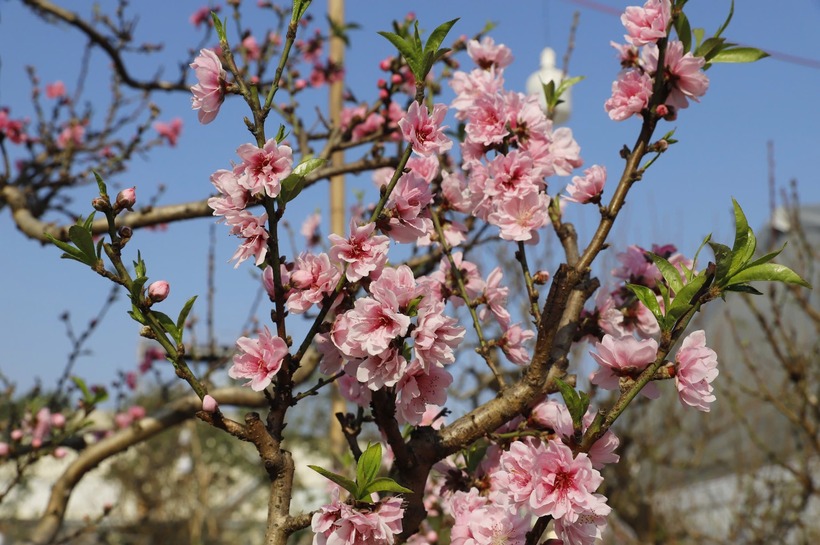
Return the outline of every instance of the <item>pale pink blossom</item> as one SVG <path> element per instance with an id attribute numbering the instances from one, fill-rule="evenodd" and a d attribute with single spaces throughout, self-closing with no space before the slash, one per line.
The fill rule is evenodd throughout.
<path id="1" fill-rule="evenodd" d="M 593 493 L 603 481 L 599 472 L 593 468 L 588 456 L 583 452 L 574 457 L 571 449 L 561 441 L 549 441 L 543 453 L 537 456 L 534 471 L 537 476 L 534 483 L 533 492 L 529 499 L 529 506 L 536 516 L 551 516 L 556 519 L 563 519 L 567 522 L 574 523 L 582 516 L 588 514 L 602 516 L 606 515 L 611 511 L 604 496 Z"/>
<path id="2" fill-rule="evenodd" d="M 500 457 L 498 469 L 491 474 L 493 489 L 506 495 L 511 503 L 517 506 L 527 506 L 535 488 L 539 476 L 537 468 L 537 459 L 546 453 L 546 448 L 543 442 L 528 439 L 521 441 L 515 441 L 510 444 L 509 450 L 502 453 Z"/>
<path id="3" fill-rule="evenodd" d="M 580 155 L 580 146 L 574 138 L 571 129 L 567 127 L 560 127 L 552 133 L 548 149 L 552 170 L 556 174 L 562 176 L 567 176 L 571 174 L 573 170 L 583 165 L 583 161 Z M 544 175 L 551 175 L 551 173 Z"/>
<path id="4" fill-rule="evenodd" d="M 711 383 L 719 374 L 717 367 L 717 354 L 711 349 L 706 346 L 706 339 L 704 330 L 698 330 L 688 335 L 684 340 L 675 357 L 676 367 L 675 381 L 681 403 L 695 408 L 704 412 L 710 412 L 710 405 L 716 398 L 713 394 Z"/>
<path id="5" fill-rule="evenodd" d="M 626 41 L 637 47 L 656 42 L 658 39 L 666 37 L 669 23 L 671 18 L 671 7 L 670 0 L 647 0 L 643 7 L 629 6 L 621 16 L 621 22 L 625 27 L 628 34 L 624 36 Z"/>
<path id="6" fill-rule="evenodd" d="M 503 279 L 503 272 L 500 266 L 496 266 L 490 273 L 485 284 L 483 296 L 486 306 L 481 308 L 479 312 L 479 316 L 482 320 L 486 319 L 489 310 L 495 316 L 502 328 L 508 328 L 511 318 L 509 312 L 506 308 L 509 288 L 500 284 Z"/>
<path id="7" fill-rule="evenodd" d="M 281 190 L 281 181 L 292 172 L 292 149 L 286 145 L 280 145 L 272 138 L 267 140 L 264 146 L 260 148 L 252 144 L 243 144 L 237 150 L 237 154 L 242 158 L 241 173 L 238 177 L 238 183 L 252 194 L 263 193 L 268 196 L 274 198 L 278 196 Z"/>
<path id="8" fill-rule="evenodd" d="M 475 545 L 496 545 L 503 544 L 516 545 L 525 543 L 527 534 L 531 528 L 530 517 L 522 515 L 516 510 L 512 510 L 506 505 L 490 502 L 484 507 L 471 512 L 468 519 Z"/>
<path id="9" fill-rule="evenodd" d="M 267 214 L 258 217 L 253 215 L 246 211 L 235 216 L 226 216 L 226 220 L 235 220 L 238 222 L 231 224 L 232 228 L 230 234 L 236 234 L 244 239 L 230 260 L 236 260 L 235 269 L 243 262 L 249 258 L 254 257 L 254 263 L 258 266 L 264 262 L 268 248 L 267 243 L 269 235 L 265 226 L 267 221 Z"/>
<path id="10" fill-rule="evenodd" d="M 56 81 L 46 85 L 46 96 L 51 99 L 60 98 L 65 96 L 66 92 L 65 86 L 62 81 Z"/>
<path id="11" fill-rule="evenodd" d="M 601 342 L 595 344 L 595 352 L 590 352 L 591 355 L 600 366 L 598 370 L 591 375 L 591 382 L 605 389 L 612 390 L 619 390 L 619 377 L 636 378 L 641 372 L 654 362 L 657 355 L 658 343 L 653 339 L 639 340 L 631 336 L 625 336 L 618 339 L 606 333 Z M 650 382 L 640 391 L 643 395 L 652 399 L 657 398 L 659 393 L 655 384 Z"/>
<path id="12" fill-rule="evenodd" d="M 473 106 L 476 99 L 481 96 L 494 96 L 503 88 L 503 79 L 501 72 L 492 68 L 488 70 L 475 69 L 468 74 L 458 70 L 448 82 L 456 95 L 451 105 L 456 111 L 455 117 L 460 120 L 466 119 L 469 108 Z"/>
<path id="13" fill-rule="evenodd" d="M 643 110 L 648 107 L 652 92 L 652 78 L 640 69 L 628 69 L 620 73 L 617 80 L 612 85 L 612 96 L 605 102 L 605 109 L 612 120 L 622 121 L 636 114 L 640 115 Z"/>
<path id="14" fill-rule="evenodd" d="M 400 310 L 405 311 L 410 302 L 422 293 L 416 281 L 412 270 L 406 265 L 401 265 L 397 267 L 386 267 L 380 273 L 378 279 L 371 283 L 370 290 L 376 300 L 391 304 L 394 299 L 396 301 Z"/>
<path id="15" fill-rule="evenodd" d="M 528 242 L 532 244 L 537 243 L 539 239 L 538 230 L 549 222 L 548 213 L 550 198 L 546 193 L 532 191 L 506 199 L 497 206 L 496 210 L 489 215 L 488 222 L 500 228 L 500 237 L 505 240 L 520 241 Z"/>
<path id="16" fill-rule="evenodd" d="M 58 136 L 57 141 L 57 146 L 61 148 L 66 148 L 71 147 L 75 148 L 81 145 L 85 136 L 85 126 L 81 123 L 72 122 L 64 127 Z"/>
<path id="17" fill-rule="evenodd" d="M 319 234 L 319 230 L 321 223 L 321 215 L 318 211 L 305 218 L 300 228 L 300 232 L 305 238 L 308 246 L 313 246 L 318 244 L 320 236 Z"/>
<path id="18" fill-rule="evenodd" d="M 397 242 L 411 243 L 428 234 L 432 229 L 432 221 L 428 216 L 426 208 L 434 200 L 430 185 L 419 175 L 411 171 L 403 174 L 399 179 L 387 202 L 387 209 L 390 216 L 388 235 Z"/>
<path id="19" fill-rule="evenodd" d="M 503 44 L 496 45 L 492 37 L 486 36 L 480 42 L 477 40 L 470 40 L 467 44 L 467 53 L 476 64 L 483 70 L 487 70 L 493 67 L 502 69 L 511 64 L 513 60 L 513 56 L 510 49 Z"/>
<path id="20" fill-rule="evenodd" d="M 427 107 L 413 100 L 408 110 L 406 117 L 400 120 L 398 124 L 405 141 L 412 146 L 414 152 L 422 156 L 436 155 L 449 150 L 452 146 L 452 141 L 444 133 L 445 126 L 441 126 L 448 108 L 442 104 L 435 104 L 432 113 L 428 112 Z"/>
<path id="21" fill-rule="evenodd" d="M 293 289 L 289 292 L 286 304 L 288 310 L 296 314 L 304 313 L 314 305 L 320 304 L 325 296 L 333 292 L 341 277 L 341 272 L 337 266 L 332 264 L 327 254 L 323 253 L 316 255 L 308 253 L 302 253 L 295 260 L 293 269 L 290 273 L 290 283 Z"/>
<path id="22" fill-rule="evenodd" d="M 623 68 L 630 68 L 638 65 L 638 48 L 630 44 L 620 44 L 610 40 L 610 45 L 616 50 L 620 63 Z"/>
<path id="23" fill-rule="evenodd" d="M 690 51 L 684 54 L 683 45 L 680 41 L 670 41 L 667 45 L 664 60 L 666 76 L 671 84 L 671 88 L 665 103 L 669 106 L 682 109 L 688 107 L 688 98 L 696 101 L 708 91 L 709 79 L 702 70 L 705 64 L 705 59 L 701 57 L 694 57 Z M 652 73 L 657 70 L 658 54 L 658 49 L 656 45 L 652 45 L 645 48 L 643 58 L 648 72 Z"/>
<path id="24" fill-rule="evenodd" d="M 255 391 L 261 391 L 269 386 L 273 378 L 279 371 L 288 352 L 287 343 L 277 336 L 272 336 L 266 326 L 260 333 L 258 338 L 240 337 L 236 342 L 239 353 L 233 357 L 233 364 L 227 373 L 230 377 L 236 379 L 245 378 L 250 380 L 245 385 L 249 385 Z"/>
<path id="25" fill-rule="evenodd" d="M 388 237 L 381 235 L 373 235 L 376 223 L 369 223 L 362 226 L 357 226 L 355 221 L 351 221 L 350 228 L 350 236 L 346 239 L 333 233 L 328 237 L 332 245 L 328 255 L 334 262 L 346 265 L 345 276 L 350 282 L 355 282 L 369 276 L 374 270 L 382 268 L 386 262 L 390 242 Z"/>
<path id="26" fill-rule="evenodd" d="M 403 513 L 402 499 L 398 497 L 389 497 L 374 504 L 353 506 L 340 502 L 338 489 L 333 490 L 331 503 L 323 506 L 312 516 L 311 528 L 314 533 L 313 545 L 393 545 L 396 535 L 401 533 Z"/>
<path id="27" fill-rule="evenodd" d="M 434 155 L 428 156 L 418 156 L 412 155 L 408 160 L 405 168 L 409 169 L 426 181 L 427 183 L 431 183 L 438 175 L 440 168 L 438 157 Z"/>
<path id="28" fill-rule="evenodd" d="M 368 297 L 357 299 L 353 308 L 345 314 L 348 326 L 346 339 L 341 344 L 334 338 L 338 348 L 346 355 L 350 357 L 355 357 L 362 352 L 372 356 L 378 355 L 385 351 L 396 337 L 403 337 L 407 332 L 411 318 L 399 312 L 399 305 L 395 294 L 386 293 L 378 300 Z"/>
<path id="29" fill-rule="evenodd" d="M 447 388 L 452 382 L 452 375 L 443 368 L 435 366 L 430 367 L 426 372 L 418 362 L 412 362 L 396 385 L 396 419 L 401 424 L 419 425 L 428 405 L 443 406 L 447 399 Z"/>
<path id="30" fill-rule="evenodd" d="M 434 298 L 443 300 L 449 298 L 454 305 L 459 306 L 464 303 L 448 258 L 444 257 L 441 261 L 438 270 L 428 275 L 423 282 L 424 286 Z M 479 296 L 484 288 L 484 282 L 475 263 L 463 259 L 463 252 L 458 251 L 452 254 L 453 263 L 460 272 L 467 296 L 472 300 Z"/>
<path id="31" fill-rule="evenodd" d="M 570 522 L 563 518 L 555 520 L 555 531 L 559 539 L 566 545 L 594 545 L 600 542 L 603 530 L 606 526 L 606 517 L 592 514 L 581 514 L 575 522 Z"/>
<path id="32" fill-rule="evenodd" d="M 253 61 L 258 61 L 261 57 L 261 49 L 257 41 L 253 35 L 251 33 L 242 40 L 241 44 L 247 54 L 248 60 Z"/>
<path id="33" fill-rule="evenodd" d="M 627 248 L 625 252 L 621 252 L 615 255 L 619 262 L 620 260 L 621 266 L 612 270 L 611 274 L 616 277 L 630 283 L 643 285 L 653 289 L 656 285 L 657 279 L 661 277 L 661 273 L 644 249 L 636 245 L 632 245 Z"/>
<path id="34" fill-rule="evenodd" d="M 195 71 L 198 83 L 191 87 L 192 95 L 192 110 L 198 110 L 198 119 L 203 124 L 207 124 L 214 120 L 218 113 L 225 96 L 225 90 L 227 73 L 223 68 L 220 59 L 213 50 L 203 48 L 190 66 Z"/>
<path id="35" fill-rule="evenodd" d="M 213 209 L 216 216 L 222 216 L 242 210 L 245 208 L 251 196 L 249 191 L 240 185 L 237 177 L 233 171 L 221 169 L 213 173 L 210 177 L 211 182 L 221 195 L 220 197 L 210 197 L 208 203 L 209 207 Z"/>
<path id="36" fill-rule="evenodd" d="M 175 147 L 181 133 L 182 125 L 182 119 L 178 117 L 167 123 L 158 121 L 154 123 L 153 127 L 160 137 L 165 138 L 171 147 Z"/>
<path id="37" fill-rule="evenodd" d="M 349 362 L 345 367 L 346 372 L 356 377 L 359 382 L 366 385 L 370 390 L 375 391 L 385 387 L 395 386 L 407 373 L 408 363 L 404 357 L 394 348 L 390 347 L 376 355 L 370 355 L 362 360 Z"/>
<path id="38" fill-rule="evenodd" d="M 433 367 L 446 365 L 455 362 L 454 350 L 458 348 L 465 335 L 465 328 L 459 326 L 456 319 L 444 315 L 444 303 L 440 300 L 425 297 L 418 309 L 417 324 L 411 335 L 414 341 L 414 350 L 418 361 L 422 369 L 427 373 Z"/>
<path id="39" fill-rule="evenodd" d="M 600 199 L 606 179 L 607 173 L 605 166 L 594 165 L 584 171 L 584 176 L 574 176 L 571 183 L 566 189 L 569 195 L 564 198 L 567 200 L 580 203 L 600 202 Z"/>
<path id="40" fill-rule="evenodd" d="M 519 324 L 513 324 L 505 330 L 503 336 L 497 343 L 509 360 L 517 365 L 526 365 L 530 363 L 531 356 L 529 351 L 525 344 L 536 335 L 533 331 L 522 329 Z"/>
<path id="41" fill-rule="evenodd" d="M 466 111 L 467 121 L 465 128 L 467 138 L 464 144 L 473 143 L 484 146 L 494 146 L 502 143 L 505 137 L 509 135 L 508 121 L 509 121 L 507 100 L 500 94 L 493 95 L 478 95 Z"/>
<path id="42" fill-rule="evenodd" d="M 211 11 L 216 12 L 220 12 L 220 6 L 202 6 L 195 11 L 189 18 L 190 23 L 194 26 L 198 27 L 204 24 L 211 24 Z"/>

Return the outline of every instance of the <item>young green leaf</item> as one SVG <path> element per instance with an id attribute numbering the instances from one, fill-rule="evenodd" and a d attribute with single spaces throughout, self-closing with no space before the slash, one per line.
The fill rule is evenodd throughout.
<path id="1" fill-rule="evenodd" d="M 95 178 L 98 186 L 98 190 L 101 197 L 107 197 L 107 188 L 105 183 L 102 177 L 96 171 L 92 171 Z"/>
<path id="2" fill-rule="evenodd" d="M 85 264 L 90 265 L 87 261 L 84 253 L 74 246 L 58 239 L 47 233 L 43 233 L 45 237 L 56 246 L 65 252 L 60 257 L 64 259 L 73 259 Z"/>
<path id="3" fill-rule="evenodd" d="M 734 0 L 731 0 L 730 9 L 727 18 L 723 24 L 719 28 L 715 34 L 715 38 L 719 38 L 723 32 L 728 26 L 733 17 L 734 11 Z"/>
<path id="4" fill-rule="evenodd" d="M 311 172 L 319 168 L 325 164 L 326 160 L 322 158 L 311 158 L 304 161 L 294 168 L 291 174 L 281 181 L 281 189 L 280 196 L 286 204 L 296 198 L 305 186 L 306 182 L 305 177 Z"/>
<path id="5" fill-rule="evenodd" d="M 409 41 L 394 33 L 389 32 L 379 31 L 378 33 L 392 43 L 404 58 L 411 70 L 417 77 L 422 59 L 421 51 L 417 51 L 413 44 Z"/>
<path id="6" fill-rule="evenodd" d="M 676 268 L 666 259 L 658 255 L 648 251 L 647 254 L 652 260 L 658 268 L 664 279 L 675 294 L 683 288 L 683 283 L 680 271 Z"/>
<path id="7" fill-rule="evenodd" d="M 381 477 L 371 481 L 370 483 L 361 490 L 358 498 L 355 499 L 362 501 L 369 501 L 370 495 L 377 492 L 410 493 L 414 491 L 402 486 L 392 479 L 385 477 Z"/>
<path id="8" fill-rule="evenodd" d="M 646 306 L 660 324 L 663 322 L 663 314 L 654 292 L 646 286 L 633 284 L 627 284 L 626 287 L 632 291 L 644 306 Z"/>
<path id="9" fill-rule="evenodd" d="M 729 273 L 732 262 L 732 251 L 728 246 L 715 242 L 710 241 L 709 244 L 714 253 L 716 262 L 716 280 L 719 285 L 723 285 L 729 277 Z"/>
<path id="10" fill-rule="evenodd" d="M 440 48 L 441 45 L 452 27 L 460 19 L 456 18 L 440 25 L 435 29 L 433 31 L 428 38 L 424 48 L 424 53 L 433 55 L 435 57 Z"/>
<path id="11" fill-rule="evenodd" d="M 379 443 L 374 443 L 365 450 L 359 458 L 357 465 L 357 484 L 360 489 L 367 486 L 370 482 L 374 480 L 380 468 L 382 455 L 381 446 Z"/>
<path id="12" fill-rule="evenodd" d="M 676 295 L 666 313 L 668 327 L 673 327 L 677 322 L 692 306 L 694 302 L 692 299 L 706 284 L 708 278 L 706 269 L 697 275 L 680 290 Z"/>
<path id="13" fill-rule="evenodd" d="M 323 468 L 313 465 L 308 465 L 308 467 L 335 483 L 346 490 L 355 497 L 357 496 L 357 486 L 355 482 L 343 476 L 331 472 Z"/>
<path id="14" fill-rule="evenodd" d="M 682 11 L 675 16 L 674 23 L 675 30 L 680 41 L 682 42 L 684 54 L 691 50 L 692 38 L 692 33 L 689 21 L 684 12 Z"/>
<path id="15" fill-rule="evenodd" d="M 93 265 L 96 260 L 96 249 L 90 231 L 79 225 L 74 225 L 69 228 L 68 234 L 69 238 L 86 257 L 86 264 Z"/>
<path id="16" fill-rule="evenodd" d="M 139 309 L 136 305 L 132 304 L 132 310 L 127 312 L 134 320 L 143 325 L 147 325 L 147 320 Z"/>
<path id="17" fill-rule="evenodd" d="M 197 298 L 196 295 L 187 300 L 180 312 L 177 319 L 176 326 L 179 331 L 183 331 L 187 317 L 191 310 Z"/>
<path id="18" fill-rule="evenodd" d="M 557 385 L 573 421 L 573 425 L 575 429 L 580 429 L 582 424 L 583 417 L 589 403 L 589 398 L 585 394 L 581 395 L 570 385 L 560 379 L 554 379 Z M 583 401 L 585 396 L 586 402 Z"/>
<path id="19" fill-rule="evenodd" d="M 715 63 L 747 63 L 754 62 L 769 56 L 769 54 L 759 49 L 750 47 L 732 47 L 723 49 L 715 54 L 710 58 L 710 62 Z"/>
<path id="20" fill-rule="evenodd" d="M 182 332 L 176 326 L 173 320 L 167 315 L 159 311 L 152 311 L 152 314 L 157 318 L 159 322 L 162 326 L 171 336 L 177 343 L 180 343 L 182 339 Z"/>
<path id="21" fill-rule="evenodd" d="M 809 283 L 792 270 L 784 265 L 772 263 L 766 263 L 758 265 L 750 266 L 742 270 L 730 278 L 727 286 L 731 286 L 754 281 L 762 281 L 779 282 L 799 285 L 808 288 L 813 287 Z"/>
<path id="22" fill-rule="evenodd" d="M 756 239 L 753 231 L 749 228 L 747 220 L 743 211 L 737 201 L 733 199 L 734 212 L 735 216 L 735 238 L 732 249 L 731 263 L 729 269 L 729 276 L 742 269 L 751 259 L 756 249 Z"/>

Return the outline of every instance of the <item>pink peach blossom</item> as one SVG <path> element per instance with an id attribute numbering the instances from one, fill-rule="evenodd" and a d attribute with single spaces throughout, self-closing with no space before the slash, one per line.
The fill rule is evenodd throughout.
<path id="1" fill-rule="evenodd" d="M 246 189 L 252 194 L 258 194 L 263 193 L 268 196 L 274 198 L 279 195 L 281 188 L 280 182 L 291 173 L 293 161 L 292 156 L 292 149 L 288 146 L 279 144 L 272 138 L 267 140 L 264 146 L 260 148 L 253 144 L 243 144 L 237 149 L 237 153 L 243 160 L 239 168 L 238 184 Z"/>
<path id="2" fill-rule="evenodd" d="M 243 385 L 249 386 L 255 391 L 261 391 L 269 386 L 273 378 L 281 368 L 283 360 L 288 354 L 287 344 L 281 338 L 273 336 L 266 326 L 259 334 L 258 338 L 241 337 L 235 342 L 240 352 L 233 357 L 233 364 L 227 373 L 230 377 L 236 379 L 245 378 L 250 380 Z"/>
<path id="3" fill-rule="evenodd" d="M 192 109 L 197 110 L 200 123 L 207 124 L 214 120 L 218 113 L 225 96 L 225 90 L 227 74 L 215 52 L 209 49 L 202 49 L 190 67 L 195 70 L 198 83 L 191 87 L 192 95 Z"/>
<path id="4" fill-rule="evenodd" d="M 399 127 L 405 141 L 412 146 L 414 152 L 422 156 L 428 156 L 442 153 L 452 148 L 452 142 L 444 133 L 445 126 L 441 126 L 448 108 L 442 104 L 435 104 L 432 112 L 428 112 L 427 107 L 414 101 L 410 106 L 405 117 L 399 121 Z"/>
<path id="5" fill-rule="evenodd" d="M 638 340 L 630 335 L 618 338 L 605 334 L 601 342 L 595 344 L 595 351 L 589 353 L 601 367 L 591 376 L 591 382 L 609 390 L 619 390 L 619 377 L 629 377 L 634 378 L 655 361 L 659 344 L 653 339 Z M 655 384 L 650 382 L 640 391 L 643 395 L 652 399 L 657 398 L 659 393 Z"/>
<path id="6" fill-rule="evenodd" d="M 599 202 L 602 193 L 604 185 L 606 181 L 607 172 L 605 166 L 594 165 L 584 171 L 584 177 L 576 176 L 572 178 L 572 182 L 567 188 L 568 196 L 564 197 L 567 200 L 579 203 Z"/>
<path id="7" fill-rule="evenodd" d="M 704 412 L 709 412 L 711 403 L 715 401 L 711 384 L 718 375 L 717 363 L 717 356 L 715 352 L 706 346 L 706 338 L 704 330 L 698 330 L 688 335 L 684 340 L 675 357 L 676 367 L 675 381 L 681 403 L 695 408 Z"/>
<path id="8" fill-rule="evenodd" d="M 175 147 L 182 129 L 182 119 L 178 117 L 173 119 L 168 123 L 156 121 L 153 126 L 156 131 L 161 137 L 166 139 L 171 147 Z"/>
<path id="9" fill-rule="evenodd" d="M 346 265 L 345 276 L 350 282 L 355 282 L 369 276 L 374 270 L 382 268 L 386 262 L 390 241 L 388 237 L 381 235 L 373 235 L 375 228 L 375 223 L 369 223 L 362 226 L 357 226 L 355 221 L 351 221 L 349 238 L 345 239 L 338 235 L 332 234 L 328 237 L 332 244 L 329 255 L 332 261 Z"/>
<path id="10" fill-rule="evenodd" d="M 652 92 L 652 78 L 640 69 L 628 69 L 620 73 L 618 78 L 612 85 L 612 96 L 605 102 L 605 109 L 612 120 L 621 121 L 637 114 L 641 115 L 642 111 L 648 107 Z"/>
<path id="11" fill-rule="evenodd" d="M 488 36 L 484 36 L 480 42 L 477 40 L 470 40 L 467 44 L 467 51 L 472 60 L 482 69 L 486 70 L 492 67 L 502 69 L 512 63 L 513 59 L 512 53 L 508 47 L 502 44 L 496 45 L 493 39 Z"/>
<path id="12" fill-rule="evenodd" d="M 666 37 L 668 27 L 671 17 L 671 5 L 669 0 L 647 0 L 643 7 L 631 6 L 626 8 L 625 12 L 620 18 L 628 33 L 625 37 L 626 41 L 637 47 L 656 42 L 658 39 Z"/>

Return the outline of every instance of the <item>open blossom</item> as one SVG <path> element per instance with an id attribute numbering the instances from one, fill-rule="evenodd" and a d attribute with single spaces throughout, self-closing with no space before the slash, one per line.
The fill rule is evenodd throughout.
<path id="1" fill-rule="evenodd" d="M 600 201 L 607 174 L 605 166 L 594 165 L 584 171 L 584 177 L 576 176 L 572 178 L 572 183 L 566 188 L 569 195 L 564 198 L 567 200 L 580 203 L 586 203 Z"/>
<path id="2" fill-rule="evenodd" d="M 340 502 L 338 489 L 334 489 L 331 503 L 323 506 L 312 516 L 311 528 L 314 533 L 313 545 L 392 545 L 396 535 L 401 533 L 403 516 L 402 499 L 398 497 L 390 497 L 364 507 L 354 506 Z"/>
<path id="3" fill-rule="evenodd" d="M 401 424 L 407 424 L 416 425 L 420 424 L 425 413 L 428 405 L 443 406 L 447 400 L 447 388 L 452 382 L 452 375 L 443 368 L 434 366 L 425 371 L 417 362 L 413 362 L 408 368 L 396 385 L 396 419 Z"/>
<path id="4" fill-rule="evenodd" d="M 410 318 L 398 311 L 399 304 L 395 294 L 387 293 L 379 300 L 369 297 L 359 298 L 354 304 L 354 308 L 345 314 L 348 325 L 346 335 L 343 341 L 339 342 L 334 338 L 338 348 L 348 357 L 358 357 L 363 351 L 366 355 L 375 356 L 384 352 L 395 338 L 406 334 L 410 323 Z"/>
<path id="5" fill-rule="evenodd" d="M 175 147 L 182 129 L 182 119 L 178 117 L 172 120 L 168 123 L 156 121 L 153 126 L 156 131 L 159 135 L 167 140 L 170 146 Z"/>
<path id="6" fill-rule="evenodd" d="M 637 47 L 657 42 L 657 40 L 666 36 L 668 27 L 671 17 L 671 7 L 670 0 L 648 0 L 643 7 L 629 6 L 621 17 L 621 21 L 626 29 L 628 34 L 624 36 L 626 41 Z"/>
<path id="7" fill-rule="evenodd" d="M 434 367 L 449 364 L 455 361 L 454 349 L 458 347 L 465 335 L 465 328 L 459 326 L 456 319 L 444 315 L 444 301 L 425 297 L 418 309 L 418 318 L 417 325 L 411 335 L 414 340 L 414 350 L 419 363 L 423 370 L 428 371 Z"/>
<path id="8" fill-rule="evenodd" d="M 373 234 L 375 223 L 371 223 L 361 226 L 357 226 L 355 221 L 351 221 L 350 228 L 350 236 L 346 239 L 333 233 L 328 237 L 332 245 L 329 254 L 331 260 L 337 263 L 347 264 L 345 275 L 349 281 L 355 282 L 369 276 L 374 270 L 381 269 L 386 262 L 390 241 L 387 236 Z"/>
<path id="9" fill-rule="evenodd" d="M 531 191 L 503 200 L 489 216 L 488 222 L 500 228 L 500 237 L 505 240 L 520 241 L 528 241 L 532 244 L 537 243 L 539 239 L 538 230 L 549 222 L 548 210 L 550 201 L 550 197 L 546 194 L 538 191 Z"/>
<path id="10" fill-rule="evenodd" d="M 281 190 L 281 181 L 291 173 L 293 161 L 292 156 L 292 149 L 286 145 L 279 145 L 276 139 L 272 138 L 267 140 L 264 146 L 260 148 L 253 144 L 243 144 L 237 148 L 237 153 L 243 160 L 238 178 L 239 185 L 245 188 L 252 194 L 263 193 L 268 196 L 274 198 L 278 196 Z"/>
<path id="11" fill-rule="evenodd" d="M 64 127 L 58 136 L 57 140 L 57 144 L 59 148 L 76 147 L 81 145 L 85 136 L 85 128 L 83 124 L 72 122 Z"/>
<path id="12" fill-rule="evenodd" d="M 708 91 L 709 79 L 702 70 L 705 64 L 705 59 L 701 57 L 694 57 L 690 51 L 684 54 L 682 42 L 674 40 L 668 43 L 665 54 L 664 61 L 667 77 L 672 85 L 666 101 L 666 105 L 678 108 L 687 108 L 689 98 L 696 101 Z M 647 71 L 651 73 L 657 71 L 658 53 L 658 48 L 655 44 L 645 47 L 643 58 Z"/>
<path id="13" fill-rule="evenodd" d="M 340 269 L 332 264 L 327 254 L 323 253 L 316 255 L 308 253 L 302 253 L 296 260 L 293 269 L 290 274 L 290 282 L 293 288 L 289 294 L 286 304 L 289 311 L 297 314 L 306 312 L 312 305 L 321 303 L 324 297 L 333 291 L 341 276 Z"/>
<path id="14" fill-rule="evenodd" d="M 60 98 L 65 96 L 66 92 L 65 86 L 62 81 L 56 81 L 46 85 L 46 96 L 51 99 Z"/>
<path id="15" fill-rule="evenodd" d="M 481 68 L 486 70 L 492 67 L 502 69 L 511 64 L 513 60 L 513 56 L 510 49 L 506 46 L 502 44 L 496 45 L 493 39 L 486 35 L 480 42 L 477 40 L 470 40 L 467 44 L 467 51 L 472 60 Z"/>
<path id="16" fill-rule="evenodd" d="M 274 375 L 280 370 L 282 363 L 288 352 L 286 342 L 278 337 L 272 336 L 267 327 L 260 332 L 259 338 L 240 337 L 236 343 L 240 353 L 233 357 L 233 364 L 228 373 L 230 377 L 235 379 L 244 378 L 250 379 L 245 385 L 250 385 L 254 391 L 262 391 L 270 384 Z"/>
<path id="17" fill-rule="evenodd" d="M 198 110 L 198 119 L 203 124 L 209 124 L 217 115 L 225 96 L 226 72 L 223 68 L 220 60 L 214 51 L 203 48 L 190 66 L 195 71 L 198 83 L 191 87 L 192 95 L 192 109 Z"/>
<path id="18" fill-rule="evenodd" d="M 441 126 L 448 108 L 442 104 L 435 104 L 432 113 L 428 112 L 427 107 L 415 101 L 409 107 L 406 117 L 400 120 L 398 124 L 404 140 L 412 146 L 414 152 L 423 156 L 427 156 L 442 153 L 452 148 L 452 142 L 444 133 L 445 126 Z"/>
<path id="19" fill-rule="evenodd" d="M 499 341 L 499 345 L 509 360 L 518 365 L 526 365 L 530 363 L 531 357 L 529 351 L 524 344 L 535 336 L 534 331 L 522 329 L 519 324 L 514 324 L 505 330 L 503 336 Z"/>
<path id="20" fill-rule="evenodd" d="M 686 337 L 676 355 L 676 370 L 675 381 L 681 403 L 705 412 L 710 412 L 709 404 L 716 399 L 713 393 L 713 388 L 710 383 L 718 376 L 717 361 L 717 356 L 715 352 L 706 346 L 706 339 L 704 330 L 697 330 Z"/>
<path id="21" fill-rule="evenodd" d="M 640 115 L 642 111 L 648 106 L 652 93 L 652 78 L 640 69 L 629 69 L 620 73 L 617 80 L 612 85 L 612 95 L 605 103 L 605 109 L 612 120 L 617 121 L 622 121 L 636 114 Z"/>
<path id="22" fill-rule="evenodd" d="M 606 333 L 601 342 L 595 344 L 595 352 L 589 352 L 600 366 L 599 370 L 592 374 L 591 382 L 605 389 L 614 390 L 619 389 L 619 377 L 629 377 L 634 378 L 655 361 L 659 344 L 653 339 L 639 340 L 631 336 L 616 338 Z M 659 393 L 655 384 L 650 382 L 640 392 L 651 399 L 657 398 Z"/>

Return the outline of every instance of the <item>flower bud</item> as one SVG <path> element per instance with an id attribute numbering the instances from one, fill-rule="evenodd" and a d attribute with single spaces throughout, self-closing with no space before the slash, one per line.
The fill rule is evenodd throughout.
<path id="1" fill-rule="evenodd" d="M 92 200 L 92 207 L 96 210 L 104 213 L 111 210 L 111 206 L 109 200 L 103 197 L 98 197 Z"/>
<path id="2" fill-rule="evenodd" d="M 62 447 L 56 447 L 52 453 L 52 454 L 56 459 L 60 459 L 64 458 L 67 454 L 68 452 L 66 448 Z"/>
<path id="3" fill-rule="evenodd" d="M 58 428 L 63 428 L 66 423 L 66 417 L 61 413 L 53 413 L 51 416 L 51 426 Z"/>
<path id="4" fill-rule="evenodd" d="M 126 209 L 131 210 L 136 202 L 135 186 L 127 189 L 125 189 L 119 192 L 116 198 L 115 204 L 115 208 L 118 210 Z"/>
<path id="5" fill-rule="evenodd" d="M 202 410 L 209 413 L 215 413 L 218 409 L 218 404 L 216 400 L 210 395 L 206 394 L 202 400 Z"/>
<path id="6" fill-rule="evenodd" d="M 168 282 L 164 281 L 156 281 L 149 285 L 148 290 L 148 296 L 150 300 L 154 303 L 160 302 L 166 299 L 169 293 L 170 289 Z"/>
<path id="7" fill-rule="evenodd" d="M 133 233 L 133 229 L 127 226 L 121 226 L 118 230 L 118 236 L 124 241 L 128 240 L 132 237 Z"/>
<path id="8" fill-rule="evenodd" d="M 547 270 L 537 271 L 533 278 L 534 284 L 539 285 L 543 285 L 547 283 L 550 277 L 550 273 Z"/>
<path id="9" fill-rule="evenodd" d="M 0 457 L 4 457 L 8 455 L 10 451 L 10 448 L 7 442 L 0 442 Z"/>
<path id="10" fill-rule="evenodd" d="M 24 432 L 20 429 L 15 429 L 11 432 L 10 436 L 13 441 L 19 441 L 23 438 Z"/>

